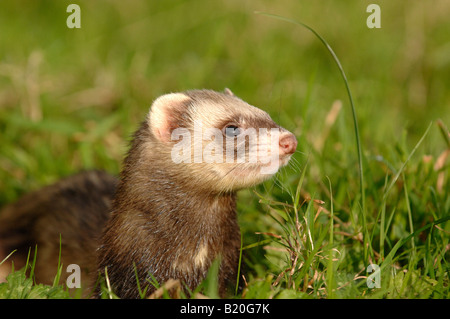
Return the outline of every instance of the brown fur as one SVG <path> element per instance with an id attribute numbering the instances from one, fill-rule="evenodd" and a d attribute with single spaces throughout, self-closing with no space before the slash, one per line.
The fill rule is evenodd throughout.
<path id="1" fill-rule="evenodd" d="M 182 167 L 172 167 L 171 162 L 161 157 L 157 146 L 150 152 L 147 143 L 152 137 L 145 122 L 136 135 L 130 152 L 125 162 L 113 208 L 112 216 L 105 229 L 99 253 L 100 257 L 99 271 L 103 272 L 106 266 L 109 278 L 119 296 L 126 298 L 138 298 L 134 265 L 143 286 L 151 273 L 161 284 L 171 278 L 180 279 L 193 290 L 205 276 L 212 261 L 218 257 L 222 258 L 219 277 L 221 292 L 225 293 L 226 283 L 235 280 L 240 243 L 240 233 L 236 218 L 234 192 L 225 193 L 200 191 L 193 182 L 195 178 L 183 177 Z M 197 257 L 203 251 L 203 256 Z"/>
<path id="2" fill-rule="evenodd" d="M 83 272 L 82 278 L 86 276 L 89 270 L 92 271 L 95 264 L 95 250 L 98 246 L 98 239 L 100 232 L 108 218 L 111 204 L 115 191 L 116 179 L 108 174 L 100 171 L 88 171 L 62 180 L 57 183 L 26 195 L 16 202 L 5 207 L 0 212 L 0 254 L 0 261 L 12 251 L 17 250 L 0 268 L 3 268 L 3 277 L 11 268 L 12 262 L 14 262 L 14 268 L 19 269 L 25 266 L 29 249 L 31 249 L 30 262 L 34 259 L 34 249 L 37 244 L 37 255 L 35 271 L 36 282 L 52 284 L 57 271 L 59 253 L 60 235 L 61 233 L 61 263 L 65 266 L 72 264 L 78 264 Z M 62 272 L 62 280 L 65 280 L 67 274 L 64 268 Z"/>

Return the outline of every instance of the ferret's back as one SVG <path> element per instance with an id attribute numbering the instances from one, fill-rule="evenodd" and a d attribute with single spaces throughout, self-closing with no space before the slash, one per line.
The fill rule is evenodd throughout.
<path id="1" fill-rule="evenodd" d="M 37 258 L 35 272 L 37 282 L 52 283 L 57 270 L 60 238 L 61 235 L 61 262 L 66 266 L 70 264 L 78 264 L 85 274 L 94 268 L 95 256 L 89 252 L 94 252 L 98 244 L 97 240 L 105 223 L 108 218 L 117 183 L 116 178 L 102 171 L 87 171 L 64 179 L 54 184 L 25 195 L 17 201 L 4 207 L 0 212 L 0 261 L 15 249 L 14 253 L 0 268 L 0 283 L 11 269 L 11 262 L 14 262 L 14 268 L 19 269 L 25 266 L 28 253 L 31 247 L 31 261 L 34 255 L 34 249 L 37 245 Z"/>

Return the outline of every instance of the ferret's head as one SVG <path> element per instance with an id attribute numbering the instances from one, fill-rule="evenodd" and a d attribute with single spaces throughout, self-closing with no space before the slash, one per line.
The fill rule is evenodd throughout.
<path id="1" fill-rule="evenodd" d="M 182 93 L 173 93 L 162 96 L 155 100 L 150 110 L 147 120 L 151 135 L 153 151 L 159 153 L 172 164 L 167 163 L 171 170 L 176 170 L 179 176 L 193 180 L 196 186 L 221 192 L 226 191 L 231 191 L 255 185 L 273 176 L 279 168 L 287 164 L 291 156 L 296 151 L 297 141 L 294 135 L 274 122 L 267 113 L 245 102 L 226 89 L 224 93 L 207 90 L 195 90 Z"/>

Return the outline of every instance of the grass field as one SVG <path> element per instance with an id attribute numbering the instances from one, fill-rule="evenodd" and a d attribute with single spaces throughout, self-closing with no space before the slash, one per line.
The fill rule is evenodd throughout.
<path id="1" fill-rule="evenodd" d="M 369 29 L 366 23 L 368 1 L 274 1 L 262 0 L 240 1 L 77 1 L 81 9 L 81 29 L 69 29 L 66 25 L 68 1 L 7 1 L 0 2 L 0 207 L 23 194 L 83 169 L 98 168 L 117 174 L 132 132 L 144 118 L 153 99 L 164 93 L 199 88 L 222 90 L 227 87 L 244 100 L 269 112 L 273 119 L 296 134 L 300 144 L 293 163 L 278 174 L 277 178 L 239 194 L 239 217 L 243 239 L 244 288 L 235 298 L 449 298 L 450 246 L 450 185 L 449 181 L 450 127 L 450 2 L 445 0 L 423 1 L 377 1 L 381 9 L 381 29 Z M 0 297 L 67 297 L 63 286 L 47 287 L 34 284 L 17 271 L 8 284 L 0 284 Z M 316 36 L 306 28 L 258 12 L 273 14 L 307 24 L 320 34 L 334 50 L 346 74 L 356 110 L 361 146 L 362 180 L 351 106 L 346 85 L 332 55 Z M 214 285 L 204 293 L 214 296 Z M 369 265 L 380 272 L 368 272 Z"/>

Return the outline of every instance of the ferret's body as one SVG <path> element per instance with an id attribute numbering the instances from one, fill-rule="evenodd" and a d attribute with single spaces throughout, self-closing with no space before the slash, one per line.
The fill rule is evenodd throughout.
<path id="1" fill-rule="evenodd" d="M 220 286 L 223 294 L 227 282 L 233 282 L 236 278 L 240 241 L 240 233 L 236 218 L 235 203 L 235 192 L 220 193 L 205 189 L 200 190 L 195 186 L 201 181 L 196 181 L 196 176 L 183 176 L 183 172 L 173 169 L 169 163 L 164 161 L 157 146 L 147 145 L 139 141 L 150 139 L 148 126 L 145 122 L 136 136 L 129 155 L 126 159 L 113 208 L 112 216 L 105 229 L 99 253 L 100 258 L 99 271 L 102 272 L 106 266 L 109 280 L 114 283 L 119 296 L 127 298 L 136 297 L 136 278 L 134 266 L 141 281 L 141 287 L 148 285 L 149 273 L 161 284 L 171 278 L 180 279 L 193 290 L 205 276 L 212 261 L 219 256 L 223 259 L 220 271 Z M 137 167 L 133 164 L 143 157 L 147 158 Z"/>
<path id="2" fill-rule="evenodd" d="M 86 236 L 86 240 L 91 241 L 85 248 L 89 255 L 96 253 L 97 261 L 93 264 L 91 259 L 87 261 L 86 268 L 96 267 L 97 274 L 105 275 L 105 268 L 114 293 L 123 298 L 139 298 L 136 280 L 136 273 L 142 289 L 148 285 L 147 294 L 155 289 L 148 282 L 155 279 L 161 284 L 170 279 L 178 279 L 193 291 L 204 278 L 211 264 L 218 257 L 221 261 L 218 281 L 221 296 L 226 296 L 227 286 L 236 281 L 240 242 L 240 233 L 236 215 L 236 191 L 242 188 L 249 187 L 271 177 L 274 172 L 270 174 L 261 173 L 268 163 L 259 159 L 255 162 L 247 163 L 225 161 L 225 151 L 221 162 L 219 150 L 225 150 L 225 144 L 231 141 L 236 153 L 240 146 L 238 137 L 245 130 L 251 128 L 279 129 L 279 135 L 273 135 L 277 143 L 269 145 L 271 159 L 276 158 L 276 170 L 287 163 L 298 143 L 293 135 L 273 122 L 268 114 L 244 102 L 228 91 L 221 93 L 205 90 L 199 90 L 165 95 L 155 100 L 147 118 L 136 132 L 128 155 L 125 159 L 109 217 L 102 208 L 97 221 L 89 222 L 88 227 L 92 228 L 94 235 Z M 200 161 L 196 160 L 194 152 L 183 155 L 181 159 L 174 159 L 174 146 L 178 143 L 174 138 L 175 129 L 182 129 L 191 134 L 184 142 L 188 142 L 192 150 L 200 145 L 202 149 L 214 149 L 215 162 L 204 158 Z M 201 122 L 205 128 L 214 128 L 218 132 L 213 139 L 195 139 L 197 129 L 194 123 Z M 244 147 L 245 159 L 268 144 L 261 139 L 252 147 Z M 66 225 L 56 229 L 54 223 L 50 222 L 51 232 L 63 231 L 62 238 L 74 238 L 64 234 Z M 33 228 L 45 230 L 45 225 L 39 222 L 40 216 L 35 215 Z M 47 238 L 38 232 L 33 235 L 41 245 L 47 245 L 41 238 Z M 94 240 L 101 232 L 101 240 Z M 79 233 L 84 237 L 84 232 L 80 228 Z M 31 216 L 36 214 L 27 208 Z M 15 234 L 12 226 L 10 234 Z M 115 186 L 111 180 L 111 188 Z"/>
<path id="3" fill-rule="evenodd" d="M 82 278 L 86 278 L 89 272 L 95 271 L 95 251 L 99 244 L 100 231 L 108 219 L 117 182 L 116 178 L 104 172 L 98 171 L 87 171 L 64 179 L 54 184 L 25 195 L 16 202 L 8 205 L 0 211 L 0 263 L 11 251 L 16 250 L 0 267 L 0 282 L 4 279 L 11 269 L 13 261 L 15 270 L 24 267 L 30 250 L 29 264 L 33 261 L 37 245 L 37 256 L 34 274 L 37 282 L 51 284 L 56 276 L 61 242 L 61 263 L 66 267 L 70 264 L 76 264 L 80 266 Z M 68 274 L 63 268 L 61 281 L 65 280 Z"/>

